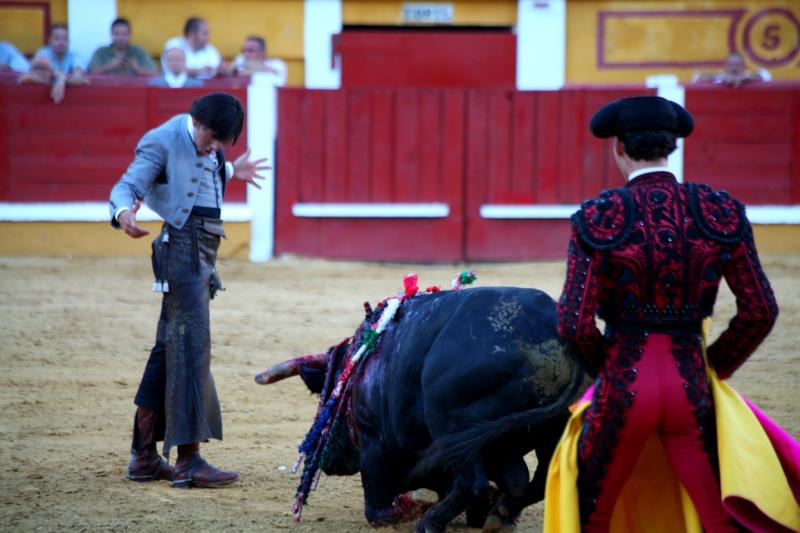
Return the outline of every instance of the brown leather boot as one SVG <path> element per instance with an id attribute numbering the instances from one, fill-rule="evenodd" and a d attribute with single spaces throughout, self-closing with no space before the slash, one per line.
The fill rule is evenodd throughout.
<path id="1" fill-rule="evenodd" d="M 203 487 L 208 488 L 221 487 L 232 483 L 240 479 L 239 472 L 220 470 L 203 459 L 199 452 L 199 444 L 194 443 L 178 446 L 178 457 L 175 467 L 175 475 L 173 479 L 172 486 L 176 488 Z"/>
<path id="2" fill-rule="evenodd" d="M 154 437 L 157 418 L 157 413 L 138 406 L 135 416 L 133 433 L 132 454 L 128 467 L 128 479 L 140 482 L 163 480 L 173 481 L 174 473 L 174 468 L 158 454 Z"/>

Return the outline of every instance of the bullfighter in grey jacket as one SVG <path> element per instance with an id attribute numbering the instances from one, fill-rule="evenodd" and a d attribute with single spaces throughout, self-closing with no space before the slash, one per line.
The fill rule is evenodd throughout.
<path id="1" fill-rule="evenodd" d="M 240 179 L 257 187 L 264 160 L 249 161 L 249 150 L 233 163 L 224 161 L 223 144 L 234 144 L 242 131 L 244 115 L 241 103 L 230 95 L 215 92 L 193 101 L 189 114 L 178 115 L 144 135 L 136 149 L 135 158 L 110 195 L 111 224 L 133 238 L 141 238 L 149 233 L 134 220 L 141 200 L 164 219 L 162 230 L 153 242 L 154 290 L 164 293 L 156 338 L 136 396 L 131 460 L 128 467 L 128 478 L 137 481 L 170 480 L 175 487 L 227 485 L 239 479 L 239 473 L 220 470 L 206 462 L 199 453 L 199 443 L 222 438 L 221 410 L 210 368 L 209 301 L 221 286 L 215 267 L 217 251 L 224 232 L 220 216 L 222 200 L 227 183 L 232 179 Z M 174 468 L 158 454 L 156 442 L 163 439 L 166 457 L 172 446 L 178 446 L 178 457 Z"/>

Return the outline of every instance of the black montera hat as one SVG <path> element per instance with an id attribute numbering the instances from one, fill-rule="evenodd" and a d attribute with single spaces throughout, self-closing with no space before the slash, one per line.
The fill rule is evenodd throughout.
<path id="1" fill-rule="evenodd" d="M 618 136 L 626 132 L 642 130 L 663 130 L 673 132 L 679 137 L 686 137 L 691 134 L 694 124 L 692 117 L 681 105 L 658 96 L 640 96 L 619 99 L 604 106 L 595 113 L 590 122 L 590 128 L 595 137 L 604 138 Z"/>

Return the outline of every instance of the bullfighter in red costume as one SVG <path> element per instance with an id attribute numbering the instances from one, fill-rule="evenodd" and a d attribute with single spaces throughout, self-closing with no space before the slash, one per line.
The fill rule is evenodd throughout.
<path id="1" fill-rule="evenodd" d="M 779 313 L 773 291 L 761 267 L 743 205 L 728 194 L 703 185 L 679 182 L 667 167 L 667 156 L 676 149 L 676 138 L 690 135 L 694 120 L 682 106 L 659 97 L 647 96 L 618 100 L 603 107 L 593 116 L 590 126 L 594 136 L 613 139 L 613 153 L 618 166 L 628 181 L 626 186 L 604 192 L 596 199 L 584 202 L 573 218 L 565 287 L 558 306 L 559 333 L 575 346 L 584 364 L 597 378 L 587 406 L 576 428 L 577 492 L 580 526 L 583 531 L 610 531 L 615 507 L 643 449 L 654 436 L 658 437 L 668 464 L 691 502 L 706 532 L 738 531 L 743 525 L 738 515 L 733 516 L 721 497 L 715 400 L 710 383 L 730 377 L 768 335 Z M 736 296 L 737 312 L 727 328 L 706 350 L 708 364 L 717 377 L 708 377 L 701 334 L 703 320 L 711 315 L 722 277 Z M 571 531 L 551 515 L 545 530 Z M 605 321 L 607 331 L 603 335 L 594 323 L 597 315 Z M 664 524 L 650 523 L 647 531 L 667 531 Z M 547 501 L 558 485 L 549 481 Z M 556 457 L 550 471 L 558 468 Z"/>

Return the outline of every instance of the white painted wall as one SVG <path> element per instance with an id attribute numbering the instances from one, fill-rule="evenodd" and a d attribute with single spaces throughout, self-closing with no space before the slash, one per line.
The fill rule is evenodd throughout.
<path id="1" fill-rule="evenodd" d="M 110 25 L 117 16 L 117 9 L 116 0 L 68 0 L 68 27 L 70 43 L 70 49 L 77 57 L 78 63 L 86 69 L 94 51 L 99 47 L 107 45 L 111 43 Z"/>
<path id="2" fill-rule="evenodd" d="M 341 66 L 339 57 L 334 58 L 336 63 L 332 65 L 332 36 L 342 32 L 342 7 L 341 0 L 305 0 L 304 13 L 304 43 L 305 65 L 305 87 L 313 89 L 338 89 L 341 85 Z"/>
<path id="3" fill-rule="evenodd" d="M 278 99 L 274 76 L 267 73 L 254 73 L 248 87 L 247 110 L 248 146 L 251 150 L 251 160 L 267 158 L 267 164 L 274 168 L 259 173 L 267 178 L 259 182 L 262 188 L 259 189 L 251 185 L 247 185 L 247 203 L 251 216 L 250 261 L 263 262 L 272 258 L 274 254 L 275 179 L 275 144 L 277 136 Z"/>
<path id="4" fill-rule="evenodd" d="M 517 35 L 517 89 L 522 90 L 557 90 L 562 88 L 565 82 L 566 60 L 566 0 L 518 0 Z"/>

